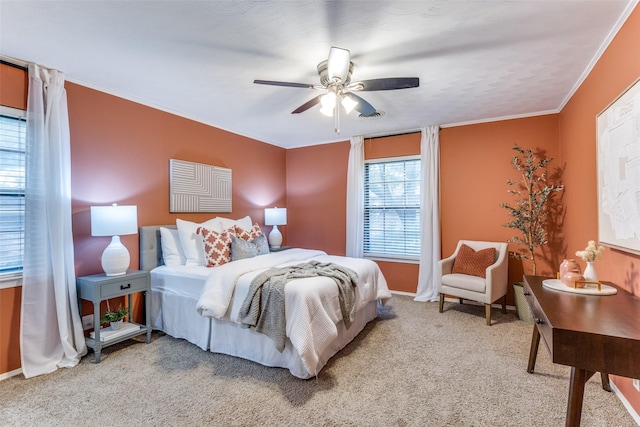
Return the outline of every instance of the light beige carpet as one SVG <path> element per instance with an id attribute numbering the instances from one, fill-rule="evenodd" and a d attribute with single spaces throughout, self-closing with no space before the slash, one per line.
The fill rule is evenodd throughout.
<path id="1" fill-rule="evenodd" d="M 267 425 L 292 426 L 564 426 L 570 368 L 552 364 L 543 343 L 540 348 L 535 375 L 526 372 L 532 325 L 518 320 L 513 311 L 504 315 L 494 308 L 494 325 L 485 327 L 484 307 L 446 303 L 444 313 L 439 315 L 437 303 L 415 303 L 410 297 L 395 295 L 377 320 L 369 324 L 356 340 L 335 356 L 314 380 L 299 380 L 286 370 L 266 367 L 233 357 L 206 352 L 184 341 L 154 332 L 151 344 L 133 340 L 105 349 L 106 356 L 100 364 L 94 364 L 92 352 L 76 367 L 28 380 L 18 376 L 0 382 L 0 426 L 79 426 L 92 425 L 175 426 L 248 426 Z M 582 426 L 633 426 L 634 421 L 616 396 L 601 389 L 598 375 L 587 383 L 582 418 Z"/>

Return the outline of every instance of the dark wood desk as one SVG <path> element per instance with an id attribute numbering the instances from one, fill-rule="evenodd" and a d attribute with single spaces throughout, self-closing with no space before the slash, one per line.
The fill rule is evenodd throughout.
<path id="1" fill-rule="evenodd" d="M 608 373 L 631 378 L 640 378 L 640 364 L 637 360 L 637 356 L 640 352 L 640 322 L 638 318 L 640 311 L 640 299 L 619 288 L 617 294 L 604 296 L 575 294 L 544 288 L 542 282 L 546 277 L 534 276 L 524 276 L 524 289 L 525 297 L 535 319 L 528 368 L 528 372 L 533 373 L 541 335 L 555 363 L 571 366 L 571 371 L 566 418 L 566 426 L 580 426 L 585 382 L 597 372 L 601 373 L 603 388 L 609 390 Z M 612 286 L 616 286 L 607 282 L 602 282 Z"/>

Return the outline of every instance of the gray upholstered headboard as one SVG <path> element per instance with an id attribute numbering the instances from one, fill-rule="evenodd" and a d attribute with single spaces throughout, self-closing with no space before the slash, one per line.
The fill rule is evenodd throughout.
<path id="1" fill-rule="evenodd" d="M 144 270 L 148 271 L 160 265 L 164 265 L 162 253 L 160 233 L 160 227 L 170 228 L 175 229 L 177 225 L 172 225 L 142 226 L 139 231 L 139 240 L 140 270 Z"/>

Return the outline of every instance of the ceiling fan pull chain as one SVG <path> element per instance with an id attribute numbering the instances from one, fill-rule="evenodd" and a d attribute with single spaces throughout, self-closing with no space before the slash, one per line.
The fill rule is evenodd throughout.
<path id="1" fill-rule="evenodd" d="M 334 129 L 337 134 L 340 134 L 340 101 L 341 95 L 340 97 L 338 93 L 336 93 L 335 101 L 334 114 Z"/>

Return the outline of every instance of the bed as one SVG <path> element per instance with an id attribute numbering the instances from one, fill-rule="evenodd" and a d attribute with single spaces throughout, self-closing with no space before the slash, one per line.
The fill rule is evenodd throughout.
<path id="1" fill-rule="evenodd" d="M 167 256 L 162 249 L 170 239 L 169 230 L 176 238 L 176 224 L 140 227 L 140 269 L 151 271 L 151 327 L 176 338 L 184 339 L 205 350 L 243 358 L 268 366 L 286 368 L 296 377 L 306 379 L 317 376 L 328 360 L 356 337 L 370 321 L 377 317 L 378 307 L 391 297 L 385 278 L 376 263 L 370 260 L 329 255 L 322 251 L 296 248 L 235 260 L 213 268 L 200 265 L 182 265 L 183 261 L 164 263 Z M 309 277 L 288 282 L 284 291 L 286 327 L 283 350 L 279 352 L 272 338 L 238 322 L 238 315 L 255 276 L 275 267 L 295 266 L 305 262 L 328 263 L 346 267 L 357 274 L 353 320 L 347 329 L 343 320 L 336 282 L 329 277 Z"/>

